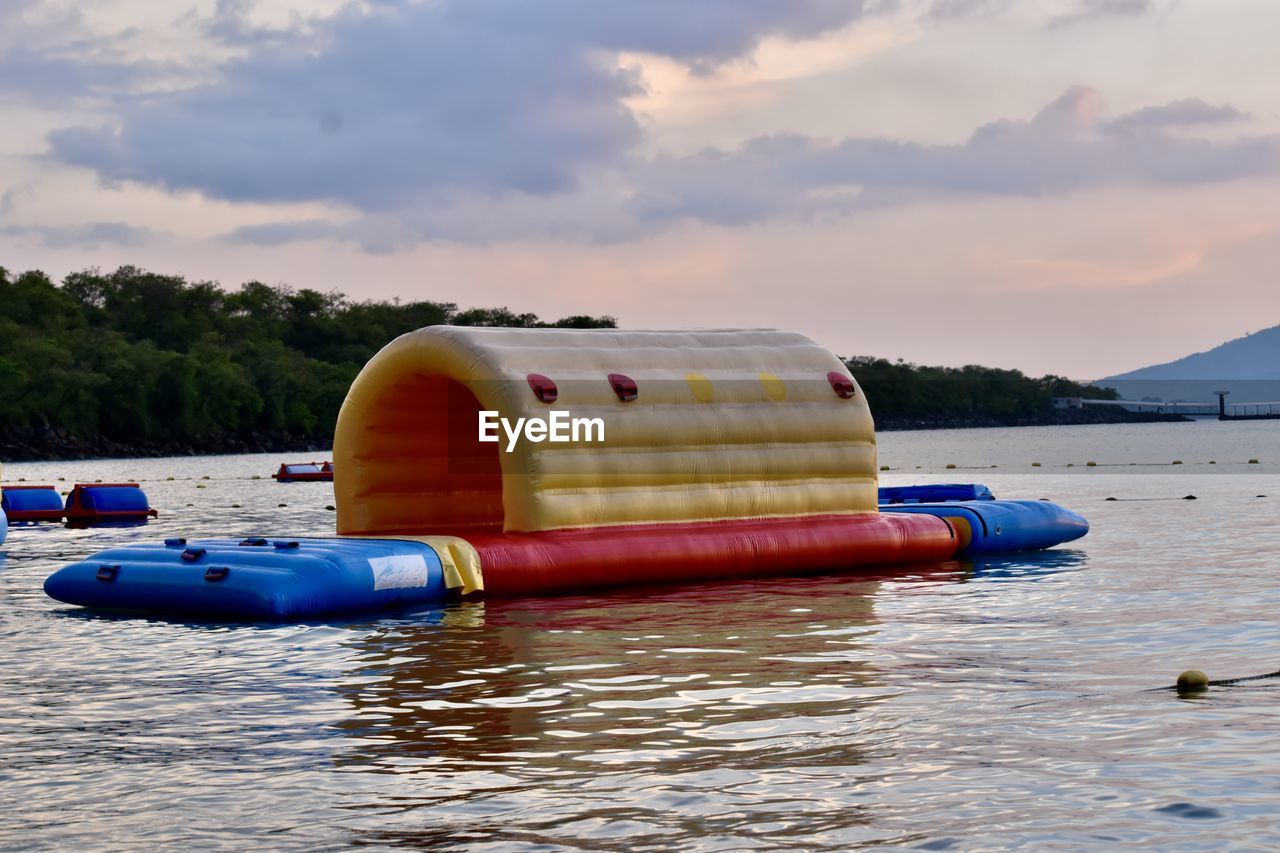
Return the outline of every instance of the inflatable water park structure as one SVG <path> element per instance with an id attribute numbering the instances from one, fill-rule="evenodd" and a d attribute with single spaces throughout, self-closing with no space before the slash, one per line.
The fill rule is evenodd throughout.
<path id="1" fill-rule="evenodd" d="M 880 492 L 873 420 L 863 393 L 840 359 L 802 335 L 774 330 L 646 331 L 480 328 L 433 326 L 401 336 L 375 355 L 353 383 L 337 421 L 333 458 L 337 535 L 331 538 L 259 537 L 137 544 L 109 549 L 58 571 L 45 582 L 46 593 L 63 602 L 94 607 L 236 619 L 280 620 L 435 604 L 459 595 L 528 596 L 623 586 L 804 573 L 945 560 L 957 555 L 1049 547 L 1084 535 L 1089 526 L 1079 515 L 1047 502 L 994 500 L 984 487 L 918 487 Z"/>

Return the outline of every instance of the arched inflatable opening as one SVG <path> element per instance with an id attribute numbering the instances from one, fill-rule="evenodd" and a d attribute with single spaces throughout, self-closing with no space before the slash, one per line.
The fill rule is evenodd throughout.
<path id="1" fill-rule="evenodd" d="M 477 441 L 477 415 L 483 407 L 473 392 L 456 379 L 439 373 L 413 372 L 398 376 L 377 391 L 349 438 L 361 450 L 353 457 L 343 459 L 336 471 L 355 465 L 366 488 L 353 494 L 373 523 L 360 533 L 462 534 L 503 531 L 503 484 L 499 445 Z"/>

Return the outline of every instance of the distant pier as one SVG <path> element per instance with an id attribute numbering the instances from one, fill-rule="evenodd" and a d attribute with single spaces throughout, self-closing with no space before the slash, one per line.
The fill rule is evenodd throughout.
<path id="1" fill-rule="evenodd" d="M 1190 417 L 1213 418 L 1224 421 L 1280 419 L 1280 402 L 1261 402 L 1227 403 L 1226 398 L 1229 392 L 1217 392 L 1218 403 L 1186 401 L 1132 400 L 1109 400 L 1061 397 L 1053 398 L 1053 406 L 1057 409 L 1096 407 L 1120 408 L 1132 412 L 1146 412 L 1182 415 Z"/>
<path id="2" fill-rule="evenodd" d="M 1215 392 L 1218 399 L 1218 420 L 1255 420 L 1280 419 L 1280 403 L 1270 402 L 1261 403 L 1226 404 L 1226 398 L 1230 392 L 1226 391 Z"/>

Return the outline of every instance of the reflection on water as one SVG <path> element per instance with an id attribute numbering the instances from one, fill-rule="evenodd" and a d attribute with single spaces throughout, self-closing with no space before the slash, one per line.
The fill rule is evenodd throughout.
<path id="1" fill-rule="evenodd" d="M 1007 555 L 986 556 L 979 558 L 967 558 L 957 561 L 969 577 L 989 581 L 1029 581 L 1051 577 L 1059 573 L 1083 569 L 1086 565 L 1087 554 L 1077 546 L 1044 551 Z"/>
<path id="2" fill-rule="evenodd" d="M 463 602 L 424 612 L 305 625 L 228 626 L 95 616 L 46 599 L 39 584 L 61 562 L 134 537 L 325 533 L 332 527 L 329 485 L 285 486 L 246 478 L 274 468 L 274 457 L 144 461 L 132 472 L 110 462 L 8 466 L 10 477 L 143 478 L 162 518 L 140 530 L 15 529 L 0 555 L 0 845 L 109 848 L 208 847 L 464 846 L 479 849 L 847 849 L 888 843 L 943 848 L 1104 846 L 1202 849 L 1235 839 L 1262 848 L 1280 845 L 1273 819 L 1280 766 L 1271 744 L 1279 683 L 1259 680 L 1185 700 L 1159 688 L 1193 665 L 1220 679 L 1275 670 L 1280 534 L 1273 502 L 1255 495 L 1280 493 L 1277 475 L 1045 473 L 984 477 L 1001 493 L 1058 499 L 1089 516 L 1094 532 L 1068 549 L 867 574 L 694 585 L 526 601 Z M 1198 501 L 1105 502 L 1106 496 L 1180 496 L 1192 491 Z M 955 471 L 938 470 L 916 479 L 955 479 Z M 1158 429 L 1152 443 L 1177 440 Z"/>
<path id="3" fill-rule="evenodd" d="M 342 690 L 357 713 L 344 727 L 356 736 L 376 736 L 375 740 L 343 758 L 349 762 L 447 766 L 464 764 L 519 743 L 546 768 L 584 759 L 601 763 L 677 760 L 699 764 L 725 750 L 726 733 L 766 732 L 777 708 L 785 706 L 815 730 L 829 729 L 828 716 L 848 713 L 883 694 L 865 653 L 866 638 L 876 633 L 872 601 L 878 582 L 852 578 L 691 587 L 639 597 L 617 595 L 540 601 L 534 605 L 503 602 L 463 605 L 429 625 L 400 625 L 369 633 L 358 642 L 359 667 L 350 672 Z M 698 618 L 710 608 L 718 615 L 715 626 L 707 626 Z M 778 611 L 778 601 L 801 605 Z"/>
<path id="4" fill-rule="evenodd" d="M 729 839 L 749 827 L 755 838 L 783 843 L 801 827 L 814 837 L 861 831 L 868 820 L 866 809 L 823 799 L 823 786 L 847 787 L 849 769 L 866 764 L 868 710 L 895 693 L 877 670 L 871 643 L 878 630 L 874 609 L 879 579 L 852 576 L 719 585 L 535 601 L 455 605 L 428 624 L 393 624 L 365 634 L 353 647 L 359 657 L 339 687 L 354 713 L 340 725 L 353 742 L 335 756 L 336 767 L 430 776 L 433 789 L 400 824 L 370 829 L 368 841 L 416 839 L 425 824 L 432 838 L 459 840 L 499 837 L 536 843 L 551 840 L 570 821 L 574 835 L 656 842 L 673 833 Z M 920 570 L 917 581 L 952 582 L 961 577 L 955 565 Z M 763 793 L 786 780 L 805 780 L 805 799 Z"/>

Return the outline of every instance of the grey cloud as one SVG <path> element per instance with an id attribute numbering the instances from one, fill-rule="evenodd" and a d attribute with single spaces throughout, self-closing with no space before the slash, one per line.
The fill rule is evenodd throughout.
<path id="1" fill-rule="evenodd" d="M 273 31 L 269 41 L 256 46 L 240 0 L 222 0 L 211 26 L 248 47 L 208 84 L 121 101 L 108 125 L 65 128 L 49 135 L 50 155 L 64 163 L 91 168 L 105 181 L 135 181 L 174 190 L 193 189 L 213 197 L 238 201 L 330 201 L 369 211 L 403 209 L 460 193 L 551 195 L 575 189 L 582 169 L 619 161 L 641 140 L 641 126 L 624 102 L 644 85 L 635 72 L 617 68 L 617 52 L 633 50 L 666 55 L 700 69 L 747 55 L 765 35 L 808 36 L 845 24 L 865 13 L 868 0 L 657 0 L 643 4 L 620 0 L 471 0 L 348 6 L 329 19 L 308 21 L 286 40 Z"/>
<path id="2" fill-rule="evenodd" d="M 1110 116 L 1094 90 L 1072 89 L 1029 119 L 993 121 L 959 144 L 934 145 L 871 136 L 828 141 L 795 134 L 749 140 L 737 148 L 644 159 L 637 153 L 643 130 L 625 102 L 645 85 L 636 72 L 618 68 L 619 52 L 661 53 L 700 71 L 749 54 L 764 36 L 805 37 L 838 27 L 890 4 L 865 0 L 657 0 L 642 4 L 621 0 L 447 0 L 351 4 L 329 18 L 309 18 L 288 31 L 253 29 L 246 0 L 221 0 L 213 17 L 196 23 L 239 49 L 211 77 L 184 88 L 119 96 L 103 124 L 63 128 L 49 135 L 49 157 L 93 170 L 106 183 L 130 181 L 242 202 L 329 202 L 338 208 L 333 221 L 318 219 L 250 226 L 226 235 L 233 242 L 266 246 L 299 240 L 346 240 L 380 253 L 427 241 L 476 242 L 543 238 L 579 242 L 634 239 L 687 219 L 735 226 L 765 220 L 818 218 L 924 200 L 975 195 L 1044 195 L 1131 184 L 1172 185 L 1276 174 L 1279 145 L 1274 137 L 1197 138 L 1186 131 L 1245 118 L 1235 107 L 1189 99 Z M 1140 12 L 1133 0 L 1086 0 L 1072 8 L 1096 15 Z M 933 10 L 972 14 L 979 0 L 931 0 Z"/>
<path id="3" fill-rule="evenodd" d="M 269 246 L 301 241 L 322 239 L 341 235 L 341 227 L 326 220 L 318 219 L 307 219 L 243 226 L 224 236 L 232 242 L 252 245 Z"/>
<path id="4" fill-rule="evenodd" d="M 0 97 L 37 103 L 40 107 L 57 106 L 87 98 L 102 100 L 121 95 L 138 96 L 158 84 L 171 86 L 190 70 L 186 66 L 173 62 L 157 62 L 130 56 L 125 43 L 137 33 L 133 29 L 102 34 L 92 31 L 79 8 L 40 3 L 33 0 L 0 0 Z"/>
<path id="5" fill-rule="evenodd" d="M 258 43 L 269 39 L 276 33 L 256 27 L 248 20 L 248 14 L 253 5 L 253 0 L 217 0 L 214 12 L 211 18 L 205 21 L 196 21 L 207 35 L 225 43 L 242 44 Z"/>
<path id="6" fill-rule="evenodd" d="M 471 0 L 448 5 L 450 17 L 486 32 L 509 33 L 538 33 L 549 40 L 591 45 L 610 51 L 633 51 L 664 55 L 684 62 L 696 69 L 708 69 L 752 52 L 763 36 L 776 35 L 791 38 L 808 38 L 845 25 L 861 15 L 888 5 L 870 0 L 698 0 L 649 0 L 641 4 L 630 0 L 540 0 L 537 4 L 504 0 Z"/>
<path id="7" fill-rule="evenodd" d="M 161 232 L 117 222 L 99 222 L 69 226 L 23 225 L 0 226 L 0 235 L 19 238 L 26 237 L 34 238 L 46 247 L 58 249 L 67 248 L 95 249 L 105 245 L 125 247 L 138 247 L 156 242 L 166 235 Z"/>
<path id="8" fill-rule="evenodd" d="M 82 30 L 83 14 L 76 8 L 46 6 L 38 0 L 6 0 L 5 4 L 0 4 L 0 44 L 37 41 L 44 42 L 65 38 L 67 33 L 77 33 Z"/>
<path id="9" fill-rule="evenodd" d="M 606 242 L 640 238 L 687 220 L 732 227 L 772 220 L 813 221 L 918 202 L 990 196 L 1048 196 L 1116 186 L 1172 186 L 1280 175 L 1280 137 L 1248 136 L 1209 141 L 1178 133 L 1183 126 L 1240 115 L 1231 107 L 1184 100 L 1111 118 L 1096 90 L 1072 88 L 1028 120 L 992 122 L 977 129 L 964 143 L 937 146 L 874 137 L 830 141 L 794 134 L 756 138 L 733 150 L 710 149 L 691 156 L 629 161 L 625 167 L 594 173 L 579 191 L 546 198 L 515 196 L 498 199 L 466 195 L 392 215 L 368 216 L 338 224 L 311 221 L 245 228 L 229 237 L 245 242 L 274 243 L 303 239 L 335 239 L 353 242 L 371 251 L 387 251 L 425 241 L 478 242 L 544 238 L 574 242 Z"/>
<path id="10" fill-rule="evenodd" d="M 311 26 L 324 20 L 318 16 L 307 18 L 295 16 L 294 29 L 282 29 L 266 28 L 253 24 L 249 16 L 258 0 L 217 0 L 213 14 L 207 18 L 200 17 L 194 8 L 186 15 L 179 19 L 179 23 L 190 25 L 204 35 L 218 42 L 229 45 L 262 47 L 274 42 L 290 41 L 307 34 Z"/>
<path id="11" fill-rule="evenodd" d="M 964 19 L 983 16 L 1002 11 L 1010 5 L 1011 0 L 933 0 L 926 9 L 923 18 L 940 21 Z"/>
<path id="12" fill-rule="evenodd" d="M 1226 123 L 1249 118 L 1248 114 L 1229 104 L 1213 105 L 1199 99 L 1185 99 L 1163 105 L 1143 108 L 1114 118 L 1107 123 L 1108 128 L 1115 130 L 1134 130 L 1168 128 Z"/>
<path id="13" fill-rule="evenodd" d="M 538 239 L 578 244 L 617 243 L 662 230 L 670 223 L 641 221 L 629 204 L 635 194 L 622 174 L 601 170 L 592 173 L 579 191 L 543 197 L 512 193 L 498 198 L 476 194 L 458 194 L 433 204 L 387 213 L 372 213 L 341 221 L 306 219 L 242 227 L 222 236 L 228 243 L 266 246 L 305 241 L 339 241 L 355 244 L 368 252 L 378 254 L 400 250 L 425 242 L 483 244 Z"/>
<path id="14" fill-rule="evenodd" d="M 416 244 L 437 239 L 429 228 L 410 229 L 403 217 L 386 218 L 374 213 L 348 222 L 335 222 L 319 219 L 293 220 L 244 226 L 222 235 L 219 239 L 228 244 L 267 247 L 303 242 L 319 241 L 353 243 L 369 254 L 386 254 L 409 248 Z M 482 235 L 476 231 L 466 242 L 484 242 Z"/>
<path id="15" fill-rule="evenodd" d="M 1053 19 L 1050 23 L 1050 27 L 1061 27 L 1107 17 L 1134 17 L 1146 14 L 1156 9 L 1153 0 L 1076 0 L 1075 7 L 1070 11 Z"/>
<path id="16" fill-rule="evenodd" d="M 1200 102 L 1184 101 L 1107 120 L 1098 92 L 1075 87 L 1026 121 L 999 121 L 979 128 L 965 142 L 955 145 L 928 145 L 877 138 L 852 138 L 830 143 L 795 134 L 754 139 L 735 151 L 707 151 L 693 157 L 665 159 L 651 164 L 640 183 L 647 191 L 636 202 L 641 218 L 677 219 L 688 218 L 731 224 L 783 216 L 814 216 L 925 199 L 975 195 L 1036 196 L 1124 185 L 1180 185 L 1280 174 L 1280 137 L 1260 136 L 1211 141 L 1180 135 L 1169 130 L 1185 124 L 1240 115 L 1231 107 L 1210 107 Z"/>
<path id="17" fill-rule="evenodd" d="M 166 67 L 142 62 L 106 61 L 91 63 L 38 48 L 17 47 L 0 54 L 0 92 L 48 106 L 52 103 L 62 103 L 82 98 L 117 94 L 132 91 L 166 73 Z"/>
<path id="18" fill-rule="evenodd" d="M 19 192 L 18 187 L 11 187 L 2 194 L 0 194 L 0 218 L 10 213 L 16 205 Z"/>

